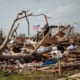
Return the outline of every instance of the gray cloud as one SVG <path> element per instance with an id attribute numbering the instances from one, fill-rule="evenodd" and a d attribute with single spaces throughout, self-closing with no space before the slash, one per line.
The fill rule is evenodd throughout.
<path id="1" fill-rule="evenodd" d="M 49 23 L 52 24 L 71 24 L 75 22 L 76 22 L 80 23 L 79 20 L 80 22 L 80 16 L 79 18 L 80 14 L 80 0 L 65 0 L 67 1 L 63 0 L 0 0 L 0 26 L 4 28 L 2 29 L 5 29 L 5 31 L 9 29 L 10 27 L 8 26 L 11 26 L 12 22 L 15 18 L 15 17 L 19 11 L 24 10 L 22 9 L 26 10 L 28 9 L 35 14 L 40 13 L 44 13 L 48 15 L 48 16 L 52 18 L 50 20 L 49 18 Z M 35 21 L 31 21 L 31 25 L 33 22 Z M 75 25 L 73 26 L 78 26 L 76 25 Z M 38 23 L 37 21 L 36 23 Z M 78 29 L 77 30 L 78 32 Z"/>

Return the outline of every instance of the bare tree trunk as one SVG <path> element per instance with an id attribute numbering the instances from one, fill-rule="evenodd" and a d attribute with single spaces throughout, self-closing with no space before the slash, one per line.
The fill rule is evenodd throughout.
<path id="1" fill-rule="evenodd" d="M 26 17 L 31 15 L 31 14 L 23 16 L 24 17 L 19 17 L 19 15 L 21 15 L 25 12 L 21 11 L 23 12 L 19 13 L 18 14 L 11 27 L 9 32 L 4 41 L 0 46 L 0 53 L 6 46 L 8 41 L 13 29 L 16 22 L 21 19 L 26 18 Z"/>

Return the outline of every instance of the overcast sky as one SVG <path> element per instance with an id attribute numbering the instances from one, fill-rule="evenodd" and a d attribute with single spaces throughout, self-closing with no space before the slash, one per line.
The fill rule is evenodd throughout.
<path id="1" fill-rule="evenodd" d="M 29 13 L 39 14 L 40 13 L 44 13 L 49 17 L 51 17 L 48 20 L 50 25 L 63 25 L 70 24 L 76 27 L 76 31 L 79 32 L 80 28 L 80 0 L 0 0 L 0 27 L 2 27 L 6 34 L 9 30 L 11 25 L 12 25 L 13 21 L 16 17 L 17 13 L 21 11 L 22 10 L 30 10 Z M 32 35 L 34 32 L 34 30 L 32 28 L 33 25 L 39 25 L 40 23 L 40 26 L 44 25 L 44 21 L 43 17 L 34 18 L 36 17 L 30 19 L 30 30 Z M 27 34 L 27 25 L 25 21 L 26 20 L 21 20 L 20 22 L 19 20 L 20 26 L 21 24 L 19 31 L 20 32 L 26 32 Z M 76 23 L 78 24 L 75 24 Z"/>

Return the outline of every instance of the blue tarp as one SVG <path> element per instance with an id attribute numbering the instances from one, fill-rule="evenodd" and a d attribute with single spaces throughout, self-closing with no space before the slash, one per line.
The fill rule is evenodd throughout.
<path id="1" fill-rule="evenodd" d="M 46 65 L 44 66 L 52 64 L 56 64 L 57 60 L 58 59 L 53 59 L 43 62 L 43 65 Z"/>

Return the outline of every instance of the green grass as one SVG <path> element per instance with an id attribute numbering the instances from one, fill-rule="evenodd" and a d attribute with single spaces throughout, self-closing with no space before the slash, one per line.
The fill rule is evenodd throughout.
<path id="1" fill-rule="evenodd" d="M 0 72 L 0 80 L 55 80 L 54 77 L 54 75 L 53 74 L 49 73 L 45 73 L 40 71 L 27 71 L 29 72 L 16 73 L 8 73 Z M 68 74 L 69 76 L 76 73 L 80 73 L 80 69 L 73 70 L 69 70 L 67 69 L 65 70 L 61 73 L 65 76 L 62 76 L 66 79 L 64 80 L 69 80 L 66 75 Z M 59 78 L 58 74 L 55 75 L 57 79 L 58 78 Z"/>
<path id="2" fill-rule="evenodd" d="M 16 73 L 14 74 L 10 74 L 2 72 L 0 72 L 0 80 L 20 80 L 21 76 L 21 75 Z"/>
<path id="3" fill-rule="evenodd" d="M 47 75 L 46 77 L 46 74 L 38 71 L 39 72 L 35 72 L 29 71 L 31 72 L 26 72 L 25 74 L 23 73 L 19 74 L 19 73 L 8 74 L 3 72 L 0 72 L 0 80 L 40 80 L 41 77 L 41 80 L 53 80 Z"/>

